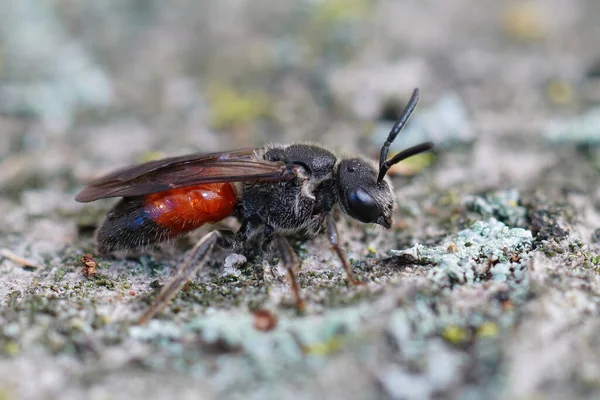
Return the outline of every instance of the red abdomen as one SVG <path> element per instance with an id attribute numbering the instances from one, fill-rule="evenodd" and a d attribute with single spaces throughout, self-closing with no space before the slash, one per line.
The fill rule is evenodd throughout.
<path id="1" fill-rule="evenodd" d="M 145 196 L 144 201 L 146 214 L 157 224 L 172 231 L 172 234 L 182 234 L 193 230 L 206 223 L 217 222 L 232 214 L 236 203 L 236 195 L 230 183 L 212 183 L 161 192 Z"/>

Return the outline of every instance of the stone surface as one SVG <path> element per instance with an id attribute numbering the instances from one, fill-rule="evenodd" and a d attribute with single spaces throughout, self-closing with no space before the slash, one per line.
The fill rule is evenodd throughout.
<path id="1" fill-rule="evenodd" d="M 87 1 L 47 0 L 39 7 L 28 1 L 0 6 L 0 20 L 11 19 L 0 30 L 0 99 L 6 99 L 0 112 L 0 399 L 77 398 L 297 398 L 392 399 L 600 398 L 599 296 L 600 290 L 600 195 L 594 127 L 587 121 L 585 136 L 571 125 L 561 125 L 560 137 L 547 135 L 554 121 L 579 121 L 597 107 L 589 93 L 590 68 L 597 60 L 597 27 L 600 5 L 596 0 L 509 1 L 432 0 L 413 2 L 351 0 L 281 2 L 240 0 L 183 2 Z M 218 251 L 163 313 L 143 327 L 135 321 L 209 226 L 165 246 L 103 257 L 96 254 L 92 232 L 114 201 L 79 204 L 72 199 L 85 182 L 117 167 L 163 156 L 261 145 L 266 142 L 318 141 L 341 153 L 358 152 L 374 159 L 390 117 L 409 97 L 414 86 L 421 88 L 420 123 L 410 129 L 410 140 L 444 138 L 435 155 L 394 180 L 398 206 L 391 231 L 335 217 L 354 271 L 366 285 L 350 287 L 325 237 L 292 243 L 301 261 L 299 281 L 308 306 L 304 316 L 296 313 L 285 274 L 276 256 L 252 263 L 241 255 Z M 85 278 L 80 258 L 91 253 L 97 262 L 95 275 Z M 258 330 L 255 318 L 273 314 L 274 329 Z M 447 138 L 443 131 L 442 121 L 451 121 Z M 36 89 L 45 96 L 31 98 Z"/>

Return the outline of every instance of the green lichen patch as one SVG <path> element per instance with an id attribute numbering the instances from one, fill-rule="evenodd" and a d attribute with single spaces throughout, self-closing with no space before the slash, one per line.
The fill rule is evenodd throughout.
<path id="1" fill-rule="evenodd" d="M 486 219 L 493 218 L 510 226 L 519 227 L 524 227 L 525 222 L 526 210 L 523 206 L 519 205 L 519 192 L 515 189 L 510 190 L 493 192 L 478 196 L 465 196 L 462 203 L 470 210 L 476 212 Z"/>
<path id="2" fill-rule="evenodd" d="M 254 325 L 254 317 L 251 313 L 229 312 L 212 309 L 207 311 L 206 315 L 198 317 L 183 325 L 178 325 L 171 321 L 152 321 L 146 326 L 135 326 L 130 328 L 129 333 L 130 337 L 136 340 L 152 343 L 160 351 L 155 356 L 151 356 L 144 362 L 157 366 L 156 362 L 170 359 L 172 363 L 185 358 L 184 351 L 196 352 L 201 349 L 207 356 L 195 359 L 188 367 L 192 370 L 208 368 L 215 355 L 233 353 L 242 357 L 242 362 L 253 365 L 252 371 L 241 372 L 239 379 L 244 380 L 254 378 L 268 381 L 275 378 L 282 368 L 295 368 L 323 362 L 318 359 L 339 352 L 348 341 L 352 341 L 359 332 L 362 322 L 369 314 L 369 307 L 362 307 L 328 312 L 326 317 L 289 318 L 284 314 L 279 314 L 277 326 L 268 332 L 257 330 Z M 227 371 L 219 369 L 211 372 L 218 379 L 225 379 Z"/>
<path id="3" fill-rule="evenodd" d="M 429 277 L 440 286 L 450 286 L 457 284 L 470 283 L 489 280 L 504 281 L 508 279 L 523 280 L 533 238 L 531 232 L 521 228 L 510 228 L 503 223 L 494 219 L 475 223 L 471 228 L 461 231 L 455 237 L 447 238 L 439 246 L 427 247 L 418 244 L 409 249 L 401 251 L 390 251 L 394 256 L 409 257 L 421 263 L 425 262 L 437 265 L 429 272 Z"/>

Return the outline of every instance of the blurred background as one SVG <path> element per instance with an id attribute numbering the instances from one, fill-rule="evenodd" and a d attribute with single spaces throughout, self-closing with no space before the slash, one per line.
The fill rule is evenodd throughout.
<path id="1" fill-rule="evenodd" d="M 600 158 L 600 4 L 599 0 L 218 0 L 6 0 L 0 4 L 0 305 L 0 355 L 0 398 L 81 397 L 83 392 L 96 398 L 143 396 L 222 398 L 228 392 L 254 383 L 256 398 L 285 397 L 302 391 L 327 397 L 420 399 L 434 394 L 473 399 L 493 397 L 510 376 L 504 392 L 521 399 L 537 393 L 563 398 L 594 393 L 600 380 L 596 340 L 597 326 L 577 325 L 595 313 L 595 294 L 581 294 L 576 306 L 558 295 L 564 287 L 585 287 L 572 274 L 560 273 L 568 282 L 544 292 L 513 276 L 507 283 L 487 282 L 466 293 L 448 288 L 446 302 L 436 293 L 415 299 L 410 282 L 433 286 L 425 270 L 386 265 L 388 251 L 424 243 L 435 245 L 477 220 L 494 216 L 510 226 L 527 229 L 545 239 L 564 238 L 568 232 L 554 223 L 559 219 L 581 239 L 582 246 L 539 245 L 539 254 L 566 254 L 586 246 L 597 251 L 600 240 L 600 193 L 597 189 Z M 407 129 L 397 138 L 393 151 L 427 140 L 435 141 L 435 153 L 413 158 L 392 170 L 399 207 L 394 230 L 388 233 L 341 222 L 340 229 L 351 258 L 375 260 L 359 271 L 376 274 L 372 297 L 394 305 L 369 309 L 368 319 L 358 324 L 359 339 L 344 347 L 336 342 L 339 328 L 325 327 L 332 342 L 315 349 L 327 355 L 333 345 L 336 357 L 301 360 L 288 370 L 288 357 L 250 342 L 252 357 L 263 361 L 260 373 L 233 348 L 205 347 L 194 328 L 185 334 L 170 325 L 156 325 L 149 331 L 130 331 L 131 317 L 147 304 L 137 295 L 151 291 L 158 276 L 163 282 L 177 264 L 183 250 L 152 258 L 102 260 L 103 278 L 88 282 L 81 276 L 79 258 L 93 249 L 92 231 L 112 202 L 79 205 L 72 200 L 84 183 L 115 168 L 160 157 L 259 146 L 269 142 L 316 141 L 340 153 L 358 153 L 375 159 L 392 125 L 416 86 L 421 89 L 421 103 Z M 335 320 L 327 311 L 362 299 L 340 281 L 323 289 L 308 273 L 302 281 L 311 304 L 317 304 L 325 322 Z M 217 308 L 233 322 L 248 317 L 249 292 L 267 297 L 255 281 L 230 292 L 245 293 L 233 308 L 228 292 Z M 187 317 L 177 313 L 192 303 L 192 316 L 204 315 L 204 302 L 184 298 L 168 319 Z M 391 336 L 388 326 L 399 327 L 410 347 L 381 348 Z M 315 319 L 298 319 L 288 310 L 280 311 L 288 322 L 313 333 Z M 479 343 L 479 323 L 468 318 L 483 314 L 494 323 L 481 332 L 498 340 Z M 328 244 L 318 241 L 300 255 L 314 261 L 306 254 L 328 254 Z M 560 343 L 537 340 L 539 332 L 567 332 Z M 575 259 L 598 266 L 598 255 L 576 253 Z M 559 202 L 585 213 L 548 212 Z M 597 281 L 594 268 L 586 270 L 585 286 Z M 553 318 L 540 311 L 555 298 Z M 504 327 L 515 335 L 505 340 L 497 332 Z M 33 264 L 22 270 L 16 255 Z M 284 278 L 270 283 L 285 291 Z M 481 201 L 488 192 L 501 194 Z M 317 269 L 329 266 L 318 258 Z M 368 359 L 360 369 L 355 362 Z"/>
<path id="2" fill-rule="evenodd" d="M 265 1 L 144 1 L 23 0 L 3 4 L 0 16 L 0 131 L 0 188 L 14 191 L 33 186 L 80 185 L 90 177 L 116 166 L 168 154 L 260 146 L 267 142 L 316 141 L 344 151 L 374 154 L 414 87 L 422 88 L 421 123 L 398 140 L 401 147 L 427 137 L 436 141 L 440 151 L 458 144 L 475 145 L 470 172 L 494 169 L 485 178 L 494 185 L 511 162 L 523 161 L 516 153 L 523 153 L 523 142 L 534 145 L 528 150 L 541 152 L 540 145 L 560 140 L 548 132 L 551 119 L 580 115 L 599 102 L 600 55 L 597 49 L 599 4 L 592 0 L 494 1 L 422 1 L 312 0 L 289 2 Z M 481 143 L 502 135 L 502 151 Z M 506 156 L 509 163 L 491 165 L 491 157 Z M 532 162 L 549 162 L 545 158 L 525 157 Z"/>

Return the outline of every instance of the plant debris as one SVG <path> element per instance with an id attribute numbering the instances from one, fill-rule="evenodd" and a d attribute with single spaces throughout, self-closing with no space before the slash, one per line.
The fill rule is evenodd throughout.
<path id="1" fill-rule="evenodd" d="M 83 263 L 83 267 L 82 272 L 85 277 L 89 279 L 91 279 L 96 276 L 97 272 L 96 267 L 97 269 L 97 263 L 96 261 L 91 254 L 86 254 L 85 256 L 81 257 L 81 262 Z"/>
<path id="2" fill-rule="evenodd" d="M 258 310 L 253 312 L 254 316 L 254 326 L 257 330 L 264 331 L 269 331 L 274 329 L 277 325 L 277 319 L 273 313 L 268 310 Z"/>
<path id="3" fill-rule="evenodd" d="M 19 256 L 12 252 L 11 250 L 7 249 L 0 249 L 0 256 L 1 256 L 11 261 L 24 268 L 38 268 L 39 266 L 34 262 L 25 258 Z"/>

